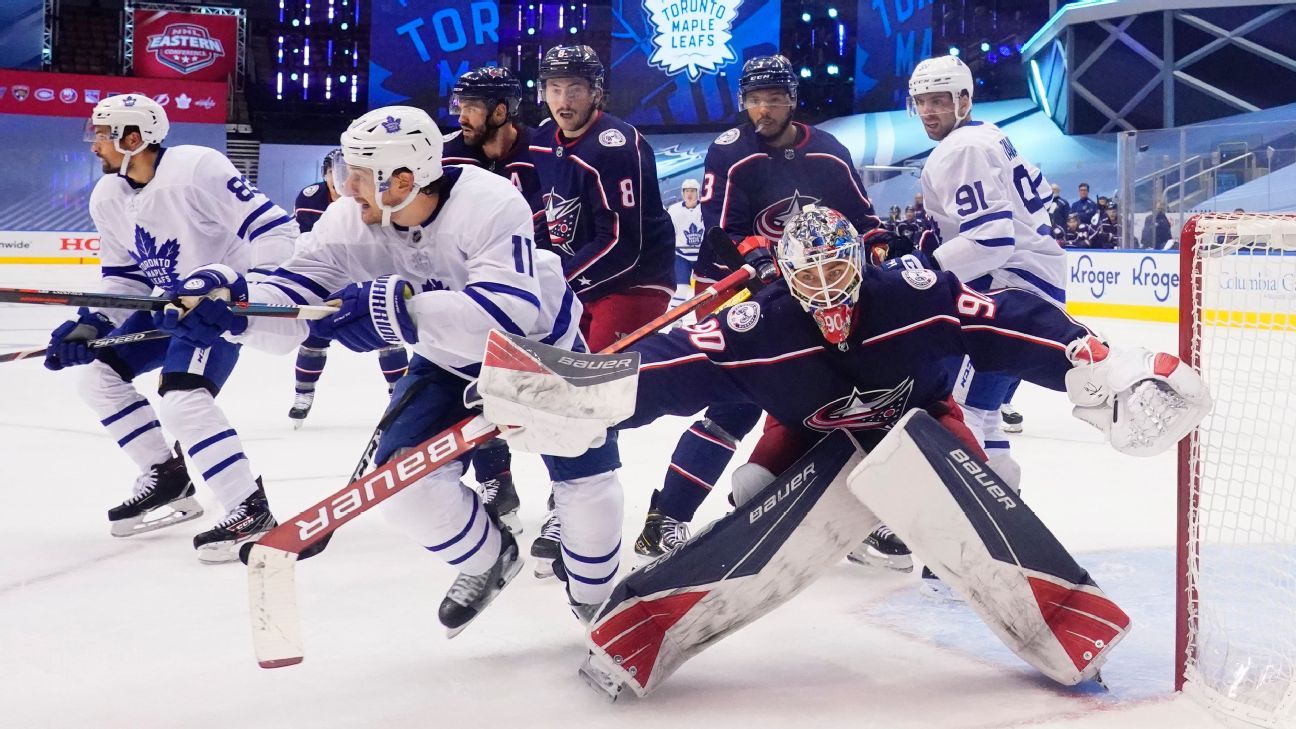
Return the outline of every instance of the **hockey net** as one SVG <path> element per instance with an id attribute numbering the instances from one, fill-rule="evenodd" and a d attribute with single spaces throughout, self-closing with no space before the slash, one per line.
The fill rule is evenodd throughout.
<path id="1" fill-rule="evenodd" d="M 1296 454 L 1296 215 L 1206 213 L 1191 218 L 1181 235 L 1180 357 L 1200 369 L 1214 396 L 1214 408 L 1199 430 L 1180 444 L 1177 651 L 1177 687 L 1238 723 L 1267 727 L 1296 727 Z"/>

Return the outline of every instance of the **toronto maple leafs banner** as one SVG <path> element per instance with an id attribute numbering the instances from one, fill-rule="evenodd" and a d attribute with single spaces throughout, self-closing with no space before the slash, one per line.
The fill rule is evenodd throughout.
<path id="1" fill-rule="evenodd" d="M 736 120 L 738 81 L 743 62 L 751 57 L 778 52 L 780 4 L 778 0 L 612 0 L 612 49 L 609 76 L 609 110 L 634 124 L 659 125 L 717 124 Z"/>
<path id="2" fill-rule="evenodd" d="M 855 111 L 860 112 L 888 111 L 905 108 L 909 77 L 918 62 L 932 56 L 932 0 L 858 0 L 858 23 L 855 78 Z"/>
<path id="3" fill-rule="evenodd" d="M 499 9 L 497 0 L 375 0 L 372 5 L 370 44 L 369 108 L 398 104 L 407 104 L 423 108 L 441 123 L 449 123 L 448 106 L 450 91 L 459 76 L 473 68 L 496 64 L 499 47 Z"/>
<path id="4" fill-rule="evenodd" d="M 154 10 L 135 10 L 133 15 L 134 27 L 134 40 L 132 60 L 134 75 L 155 78 L 183 78 L 192 80 L 225 81 L 234 73 L 239 50 L 237 40 L 239 19 L 235 16 L 202 14 Z"/>

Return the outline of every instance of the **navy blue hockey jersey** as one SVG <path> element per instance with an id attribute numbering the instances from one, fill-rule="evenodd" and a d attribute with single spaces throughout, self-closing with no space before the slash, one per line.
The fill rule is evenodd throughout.
<path id="1" fill-rule="evenodd" d="M 913 408 L 938 409 L 950 396 L 965 353 L 979 372 L 1001 372 L 1055 390 L 1064 390 L 1064 375 L 1072 367 L 1064 352 L 1069 343 L 1092 333 L 1048 301 L 1022 289 L 1004 289 L 983 294 L 964 287 L 951 273 L 922 270 L 892 271 L 866 269 L 854 327 L 845 350 L 825 342 L 812 319 L 789 294 L 784 282 L 776 282 L 752 298 L 693 325 L 649 337 L 630 348 L 642 354 L 636 414 L 619 427 L 638 427 L 665 415 L 689 416 L 710 405 L 720 403 L 754 403 L 810 443 L 834 429 L 847 428 L 867 447 L 875 445 L 904 413 Z"/>
<path id="2" fill-rule="evenodd" d="M 781 237 L 785 222 L 800 212 L 803 206 L 813 204 L 829 207 L 843 213 L 861 233 L 881 225 L 846 148 L 830 134 L 793 121 L 798 130 L 798 142 L 787 148 L 774 148 L 763 143 L 750 123 L 728 130 L 714 140 L 707 152 L 700 196 L 705 227 L 722 227 L 737 242 L 750 235 L 762 235 L 775 244 Z M 704 241 L 699 253 L 695 274 L 700 283 L 710 284 L 727 273 Z"/>
<path id="3" fill-rule="evenodd" d="M 521 123 L 514 125 L 518 133 L 514 144 L 510 150 L 498 160 L 489 158 L 479 146 L 470 146 L 464 142 L 461 131 L 452 133 L 444 138 L 442 163 L 446 165 L 474 165 L 493 172 L 510 180 L 522 194 L 533 213 L 532 218 L 535 230 L 535 241 L 541 248 L 551 248 L 539 179 L 530 149 L 535 131 L 529 127 Z"/>
<path id="4" fill-rule="evenodd" d="M 558 128 L 536 135 L 531 147 L 544 199 L 550 241 L 563 262 L 570 286 L 584 302 L 637 286 L 651 286 L 674 292 L 674 228 L 661 202 L 653 150 L 634 127 L 609 114 L 599 112 L 590 128 L 579 138 L 566 139 Z"/>
<path id="5" fill-rule="evenodd" d="M 302 233 L 307 232 L 311 230 L 330 203 L 328 187 L 323 180 L 303 188 L 297 195 L 293 213 Z"/>

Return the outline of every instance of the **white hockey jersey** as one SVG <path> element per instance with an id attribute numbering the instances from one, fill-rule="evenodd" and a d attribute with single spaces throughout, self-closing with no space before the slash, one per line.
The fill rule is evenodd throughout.
<path id="1" fill-rule="evenodd" d="M 702 216 L 702 208 L 700 203 L 689 209 L 680 201 L 670 205 L 667 209 L 675 230 L 675 246 L 676 254 L 691 262 L 696 262 L 699 248 L 703 240 L 705 229 Z"/>
<path id="2" fill-rule="evenodd" d="M 221 262 L 242 273 L 257 267 L 271 269 L 291 255 L 299 229 L 293 217 L 257 190 L 220 151 L 200 146 L 184 145 L 160 149 L 153 179 L 141 188 L 118 174 L 105 174 L 91 193 L 90 213 L 101 239 L 101 261 L 104 290 L 111 293 L 148 294 L 156 288 L 171 296 L 189 272 L 200 266 Z"/>
<path id="3" fill-rule="evenodd" d="M 1060 304 L 1065 301 L 1066 255 L 1051 235 L 1051 222 L 1045 209 L 1052 192 L 1041 171 L 1018 154 L 1009 139 L 993 124 L 971 121 L 952 131 L 933 151 L 922 171 L 921 182 L 927 214 L 937 223 L 942 243 L 934 252 L 938 265 L 977 289 L 1017 287 L 1035 291 Z"/>
<path id="4" fill-rule="evenodd" d="M 446 167 L 439 206 L 427 220 L 415 227 L 368 225 L 361 220 L 359 202 L 347 197 L 330 204 L 291 259 L 265 279 L 250 285 L 250 301 L 275 304 L 318 304 L 348 284 L 395 273 L 410 281 L 419 291 L 407 304 L 419 332 L 415 353 L 468 379 L 477 377 L 488 332 L 494 328 L 564 348 L 572 348 L 577 339 L 582 306 L 566 282 L 558 255 L 534 247 L 531 209 L 511 182 L 480 167 Z M 290 352 L 307 334 L 306 322 L 253 317 L 245 334 L 232 339 L 275 352 Z"/>

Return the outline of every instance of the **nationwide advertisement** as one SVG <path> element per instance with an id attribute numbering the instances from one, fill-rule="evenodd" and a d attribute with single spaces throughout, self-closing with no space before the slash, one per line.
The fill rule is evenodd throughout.
<path id="1" fill-rule="evenodd" d="M 96 232 L 42 231 L 0 231 L 0 264 L 17 263 L 29 263 L 49 264 L 62 263 L 75 264 L 80 263 L 95 264 L 99 262 L 100 240 Z"/>
<path id="2" fill-rule="evenodd" d="M 229 15 L 215 15 L 156 10 L 138 10 L 134 12 L 134 42 L 132 60 L 134 75 L 155 78 L 181 78 L 190 80 L 225 81 L 234 73 L 237 66 L 238 17 Z"/>
<path id="3" fill-rule="evenodd" d="M 164 107 L 171 122 L 224 123 L 226 119 L 226 84 L 222 82 L 205 82 L 53 73 L 0 69 L 0 114 L 13 114 L 88 118 L 92 109 L 101 99 L 120 94 L 140 94 L 150 97 Z"/>

